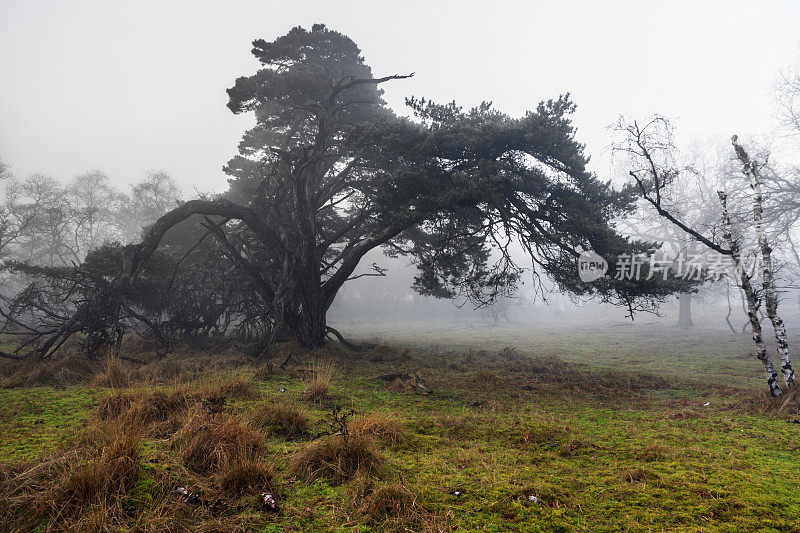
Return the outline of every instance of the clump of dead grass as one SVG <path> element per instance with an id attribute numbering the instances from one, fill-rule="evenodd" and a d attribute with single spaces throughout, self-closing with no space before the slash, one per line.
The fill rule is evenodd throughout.
<path id="1" fill-rule="evenodd" d="M 383 442 L 395 444 L 406 440 L 407 435 L 403 427 L 402 421 L 392 415 L 381 413 L 374 413 L 354 419 L 349 426 L 349 430 L 351 434 L 369 437 L 373 437 Z"/>
<path id="2" fill-rule="evenodd" d="M 443 532 L 452 530 L 448 516 L 430 513 L 420 502 L 418 494 L 402 483 L 382 483 L 370 476 L 358 472 L 349 483 L 347 492 L 351 507 L 356 519 L 364 521 L 381 531 L 408 531 Z"/>
<path id="3" fill-rule="evenodd" d="M 786 413 L 795 414 L 800 413 L 800 387 L 795 386 L 794 388 L 790 389 L 783 394 L 780 402 L 776 402 L 770 398 L 768 402 L 763 403 L 773 404 L 779 403 L 779 411 Z"/>
<path id="4" fill-rule="evenodd" d="M 380 483 L 372 477 L 359 473 L 349 484 L 348 493 L 357 516 L 375 525 L 381 526 L 381 530 L 386 530 L 392 523 L 403 524 L 407 527 L 419 526 L 424 515 L 423 510 L 419 504 L 417 495 L 402 483 Z"/>
<path id="5" fill-rule="evenodd" d="M 52 527 L 59 530 L 100 531 L 110 515 L 121 514 L 120 499 L 136 482 L 140 465 L 139 440 L 135 432 L 117 424 L 95 424 L 88 427 L 85 434 L 68 448 L 62 450 L 45 459 L 30 463 L 4 467 L 0 473 L 0 499 L 4 502 L 0 509 L 0 523 L 10 527 L 12 531 L 27 531 L 36 529 L 49 520 Z"/>
<path id="6" fill-rule="evenodd" d="M 210 414 L 199 407 L 194 407 L 188 414 L 185 424 L 174 436 L 171 443 L 173 449 L 177 450 L 181 461 L 190 471 L 203 475 L 228 469 L 236 465 L 240 465 L 257 457 L 263 448 L 259 433 L 253 428 L 239 421 L 229 413 Z"/>
<path id="7" fill-rule="evenodd" d="M 281 436 L 291 440 L 302 437 L 308 434 L 309 415 L 306 411 L 294 405 L 285 402 L 271 401 L 265 401 L 258 405 L 250 418 L 255 426 L 268 431 L 272 435 Z"/>
<path id="8" fill-rule="evenodd" d="M 129 387 L 134 380 L 134 371 L 123 361 L 117 357 L 110 355 L 107 359 L 104 367 L 92 377 L 92 385 L 96 387 L 123 388 Z"/>
<path id="9" fill-rule="evenodd" d="M 359 473 L 363 475 L 372 475 L 380 472 L 385 462 L 384 458 L 379 452 L 373 439 L 357 434 L 346 436 L 327 436 L 311 442 L 307 444 L 297 452 L 291 460 L 289 466 L 290 472 L 306 480 L 311 480 L 324 477 L 336 482 L 343 482 Z"/>
<path id="10" fill-rule="evenodd" d="M 219 385 L 220 392 L 226 396 L 231 398 L 242 399 L 253 399 L 257 398 L 261 395 L 255 388 L 251 379 L 245 379 L 241 374 L 221 382 Z"/>
<path id="11" fill-rule="evenodd" d="M 44 385 L 58 387 L 84 382 L 98 370 L 98 363 L 90 360 L 84 355 L 66 353 L 57 355 L 44 361 L 35 356 L 30 356 L 23 360 L 15 360 L 0 358 L 0 388 L 14 388 Z"/>
<path id="12" fill-rule="evenodd" d="M 275 470 L 272 464 L 261 459 L 249 458 L 236 463 L 228 465 L 218 476 L 218 483 L 225 494 L 235 497 L 240 496 L 248 491 L 276 493 L 277 486 Z"/>
<path id="13" fill-rule="evenodd" d="M 329 391 L 335 368 L 331 360 L 317 360 L 309 367 L 302 372 L 302 378 L 306 385 L 303 395 L 303 399 L 312 403 L 319 403 L 330 399 Z"/>
<path id="14" fill-rule="evenodd" d="M 191 405 L 196 402 L 197 398 L 183 390 L 164 391 L 159 389 L 151 390 L 142 389 L 115 393 L 102 397 L 95 412 L 95 418 L 104 421 L 113 421 L 119 424 L 123 424 L 140 434 L 152 437 L 165 437 L 171 435 L 181 426 L 183 418 Z"/>

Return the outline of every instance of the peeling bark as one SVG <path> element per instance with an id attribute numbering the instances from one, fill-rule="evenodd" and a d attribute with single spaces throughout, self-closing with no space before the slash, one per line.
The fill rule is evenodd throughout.
<path id="1" fill-rule="evenodd" d="M 747 313 L 753 333 L 752 337 L 757 349 L 756 357 L 764 364 L 768 387 L 773 398 L 781 395 L 782 391 L 778 381 L 778 377 L 763 340 L 761 325 L 758 316 L 759 302 L 749 276 L 741 265 L 741 256 L 738 242 L 733 238 L 730 218 L 727 206 L 727 194 L 721 191 L 717 193 L 721 201 L 724 230 L 723 236 L 729 247 L 734 262 L 740 275 L 741 286 L 745 294 L 748 309 Z"/>
<path id="2" fill-rule="evenodd" d="M 755 230 L 762 256 L 762 283 L 764 291 L 765 307 L 766 313 L 773 327 L 785 385 L 788 389 L 795 384 L 795 377 L 791 361 L 785 324 L 777 312 L 778 303 L 776 294 L 771 256 L 771 248 L 766 237 L 763 220 L 763 198 L 756 160 L 751 160 L 747 153 L 734 135 L 732 142 L 738 158 L 743 166 L 743 173 L 748 177 L 753 194 L 753 217 Z"/>

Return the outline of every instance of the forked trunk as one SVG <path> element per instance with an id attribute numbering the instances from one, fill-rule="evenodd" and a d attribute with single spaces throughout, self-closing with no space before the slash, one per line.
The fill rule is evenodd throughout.
<path id="1" fill-rule="evenodd" d="M 727 206 L 727 195 L 721 190 L 718 194 L 722 205 L 723 229 L 724 237 L 731 251 L 731 255 L 737 270 L 740 275 L 741 286 L 746 296 L 748 312 L 747 312 L 753 335 L 753 340 L 756 346 L 756 356 L 763 363 L 770 393 L 774 397 L 780 396 L 782 391 L 778 381 L 777 373 L 769 356 L 764 342 L 760 322 L 758 318 L 758 310 L 759 304 L 749 276 L 741 264 L 741 256 L 738 243 L 733 237 L 730 218 Z"/>
<path id="2" fill-rule="evenodd" d="M 738 157 L 743 165 L 743 172 L 748 177 L 753 193 L 753 213 L 755 230 L 762 256 L 762 283 L 764 291 L 765 309 L 767 315 L 771 322 L 776 340 L 778 354 L 782 363 L 781 367 L 786 387 L 790 389 L 795 383 L 795 377 L 791 361 L 785 324 L 777 312 L 777 300 L 771 256 L 771 248 L 765 235 L 763 219 L 762 192 L 756 162 L 750 158 L 734 136 L 732 141 Z"/>

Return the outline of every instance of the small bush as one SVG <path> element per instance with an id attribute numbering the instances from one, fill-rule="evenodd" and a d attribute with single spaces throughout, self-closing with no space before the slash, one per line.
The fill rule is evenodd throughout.
<path id="1" fill-rule="evenodd" d="M 282 436 L 288 439 L 295 439 L 306 435 L 308 427 L 309 418 L 306 411 L 287 403 L 267 401 L 260 404 L 252 414 L 252 422 L 258 427 L 267 430 L 272 435 Z"/>
<path id="2" fill-rule="evenodd" d="M 340 436 L 331 436 L 322 438 L 307 444 L 292 458 L 289 469 L 294 474 L 308 480 L 324 477 L 336 482 L 340 482 L 349 479 L 358 473 L 365 475 L 373 474 L 379 472 L 385 461 L 376 448 L 373 440 L 361 435 L 350 435 L 347 439 Z"/>

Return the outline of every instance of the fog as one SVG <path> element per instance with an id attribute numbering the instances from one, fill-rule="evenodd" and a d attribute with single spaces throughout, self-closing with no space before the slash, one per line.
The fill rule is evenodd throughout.
<path id="1" fill-rule="evenodd" d="M 385 86 L 385 99 L 396 113 L 409 115 L 403 100 L 410 94 L 469 107 L 489 99 L 498 110 L 518 116 L 538 102 L 570 91 L 579 108 L 573 120 L 592 160 L 589 167 L 604 179 L 621 176 L 612 163 L 610 125 L 620 116 L 640 117 L 656 112 L 675 120 L 677 140 L 684 144 L 737 132 L 777 143 L 775 85 L 780 73 L 797 65 L 800 7 L 794 2 L 674 2 L 659 5 L 630 2 L 499 3 L 490 10 L 479 2 L 408 2 L 380 5 L 370 2 L 298 2 L 284 5 L 271 2 L 138 2 L 134 5 L 108 2 L 6 1 L 0 7 L 0 156 L 18 178 L 39 172 L 65 182 L 89 170 L 101 170 L 121 192 L 154 169 L 166 171 L 184 191 L 184 198 L 227 189 L 227 178 L 220 169 L 234 155 L 242 132 L 254 123 L 251 114 L 234 115 L 227 108 L 226 89 L 257 66 L 249 51 L 254 38 L 273 39 L 293 26 L 322 22 L 354 39 L 376 75 L 415 73 L 414 77 Z M 346 286 L 331 309 L 332 322 L 443 320 L 467 320 L 486 327 L 580 309 L 585 301 L 563 294 L 544 277 L 535 277 L 524 257 L 522 283 L 516 294 L 487 310 L 463 299 L 443 300 L 416 295 L 410 288 L 416 271 L 408 259 L 390 260 L 377 251 L 362 262 L 359 273 L 368 272 L 372 261 L 387 269 L 385 277 L 357 279 Z M 719 312 L 720 292 L 694 299 L 707 312 Z M 669 302 L 659 311 L 671 322 L 675 304 Z M 664 236 L 657 231 L 648 235 L 658 240 Z"/>
<path id="2" fill-rule="evenodd" d="M 799 53 L 796 21 L 800 19 L 800 5 L 790 0 L 760 3 L 739 1 L 641 3 L 636 1 L 511 2 L 492 3 L 491 10 L 482 2 L 247 2 L 147 1 L 132 3 L 3 0 L 0 9 L 0 156 L 20 177 L 39 171 L 65 181 L 88 170 L 103 170 L 120 189 L 140 179 L 146 170 L 161 169 L 170 173 L 185 191 L 223 191 L 228 183 L 220 168 L 234 155 L 242 132 L 254 122 L 251 116 L 230 114 L 225 92 L 238 76 L 249 74 L 257 65 L 249 52 L 254 38 L 274 39 L 294 26 L 322 22 L 354 39 L 376 75 L 416 72 L 414 78 L 386 86 L 386 99 L 395 112 L 404 113 L 404 97 L 414 95 L 471 106 L 489 99 L 501 110 L 515 116 L 534 107 L 537 102 L 570 91 L 579 107 L 575 118 L 579 138 L 587 144 L 594 169 L 603 176 L 609 175 L 608 126 L 620 115 L 643 116 L 656 111 L 677 119 L 684 138 L 745 132 L 750 135 L 768 135 L 774 124 L 774 84 L 779 71 L 793 66 Z"/>
<path id="3" fill-rule="evenodd" d="M 791 358 L 800 337 L 800 2 L 731 0 L 399 1 L 0 0 L 0 531 L 776 531 L 800 531 L 800 497 L 793 474 L 800 466 L 800 388 Z"/>

